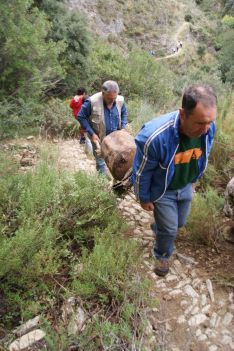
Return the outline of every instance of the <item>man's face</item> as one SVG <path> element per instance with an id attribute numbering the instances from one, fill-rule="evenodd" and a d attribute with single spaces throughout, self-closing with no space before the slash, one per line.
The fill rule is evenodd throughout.
<path id="1" fill-rule="evenodd" d="M 103 100 L 105 101 L 106 105 L 109 105 L 114 103 L 116 99 L 118 94 L 117 93 L 117 92 L 112 91 L 107 93 L 105 92 L 103 92 Z"/>
<path id="2" fill-rule="evenodd" d="M 188 117 L 185 116 L 185 112 L 183 108 L 180 109 L 180 131 L 187 136 L 191 138 L 195 138 L 199 137 L 203 134 L 206 134 L 212 122 L 215 120 L 216 116 L 216 107 L 206 107 L 200 102 L 198 102 L 196 106 L 192 111 Z"/>

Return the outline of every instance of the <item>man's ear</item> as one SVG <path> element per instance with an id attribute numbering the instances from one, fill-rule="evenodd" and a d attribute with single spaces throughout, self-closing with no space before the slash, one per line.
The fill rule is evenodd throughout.
<path id="1" fill-rule="evenodd" d="M 179 110 L 180 116 L 180 118 L 183 122 L 185 120 L 186 116 L 185 117 L 185 112 L 184 108 L 180 108 Z"/>

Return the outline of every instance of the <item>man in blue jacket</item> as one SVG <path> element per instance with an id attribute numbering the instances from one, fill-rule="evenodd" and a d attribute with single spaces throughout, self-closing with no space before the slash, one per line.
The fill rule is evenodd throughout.
<path id="1" fill-rule="evenodd" d="M 190 209 L 193 192 L 192 184 L 196 182 L 202 175 L 207 165 L 208 157 L 212 147 L 215 130 L 215 123 L 217 99 L 212 89 L 208 86 L 199 85 L 189 87 L 184 93 L 182 100 L 182 108 L 176 111 L 158 117 L 145 124 L 135 139 L 137 148 L 133 166 L 133 174 L 132 179 L 136 196 L 143 209 L 147 211 L 154 211 L 155 223 L 152 227 L 156 234 L 156 240 L 154 250 L 154 254 L 157 261 L 155 271 L 156 275 L 165 276 L 169 270 L 169 259 L 173 252 L 174 244 L 178 228 L 182 227 L 186 222 Z"/>

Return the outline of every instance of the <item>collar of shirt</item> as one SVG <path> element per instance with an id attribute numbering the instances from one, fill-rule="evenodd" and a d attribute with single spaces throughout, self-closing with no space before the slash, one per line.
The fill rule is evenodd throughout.
<path id="1" fill-rule="evenodd" d="M 116 101 L 114 101 L 111 108 L 108 108 L 106 102 L 103 100 L 104 107 L 108 109 L 111 109 L 116 106 Z"/>

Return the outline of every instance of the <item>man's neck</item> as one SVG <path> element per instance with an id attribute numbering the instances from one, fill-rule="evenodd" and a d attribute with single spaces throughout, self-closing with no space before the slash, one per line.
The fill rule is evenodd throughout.
<path id="1" fill-rule="evenodd" d="M 115 102 L 114 102 L 107 104 L 104 100 L 104 105 L 109 109 L 111 109 L 113 106 Z"/>

